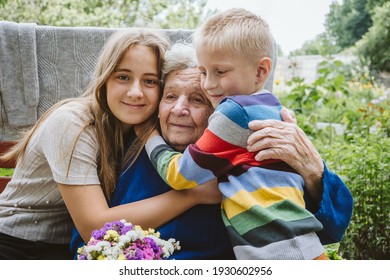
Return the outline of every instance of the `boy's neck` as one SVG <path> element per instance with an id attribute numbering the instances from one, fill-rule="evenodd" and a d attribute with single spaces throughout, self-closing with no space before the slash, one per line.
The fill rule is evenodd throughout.
<path id="1" fill-rule="evenodd" d="M 264 84 L 262 84 L 258 87 L 257 88 L 252 94 L 256 94 L 263 93 L 264 89 Z"/>

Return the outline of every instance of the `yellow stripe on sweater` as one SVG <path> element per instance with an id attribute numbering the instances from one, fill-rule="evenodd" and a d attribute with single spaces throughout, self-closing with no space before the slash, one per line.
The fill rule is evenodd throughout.
<path id="1" fill-rule="evenodd" d="M 264 208 L 271 206 L 275 203 L 280 202 L 287 199 L 300 206 L 304 208 L 305 204 L 303 197 L 303 192 L 296 188 L 292 187 L 276 187 L 268 188 L 264 187 L 250 193 L 244 190 L 239 191 L 230 198 L 226 198 L 223 202 L 223 207 L 225 211 L 228 218 L 229 219 L 247 210 L 256 205 L 258 205 Z"/>
<path id="2" fill-rule="evenodd" d="M 176 154 L 178 155 L 173 156 L 168 166 L 166 176 L 167 183 L 173 188 L 177 190 L 189 189 L 194 187 L 198 185 L 197 182 L 187 180 L 179 171 L 178 161 L 177 157 L 181 157 L 181 154 Z"/>

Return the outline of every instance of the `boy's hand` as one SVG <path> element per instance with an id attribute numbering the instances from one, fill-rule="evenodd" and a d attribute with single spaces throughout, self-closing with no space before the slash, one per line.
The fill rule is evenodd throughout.
<path id="1" fill-rule="evenodd" d="M 288 109 L 284 107 L 283 107 L 280 112 L 281 117 L 283 121 L 294 124 L 297 124 L 297 122 L 294 111 Z"/>

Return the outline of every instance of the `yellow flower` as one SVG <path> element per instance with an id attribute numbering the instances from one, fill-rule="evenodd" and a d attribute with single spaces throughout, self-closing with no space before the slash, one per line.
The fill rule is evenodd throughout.
<path id="1" fill-rule="evenodd" d="M 135 225 L 134 229 L 138 230 L 142 230 L 142 229 L 139 225 Z"/>
<path id="2" fill-rule="evenodd" d="M 275 82 L 276 85 L 279 85 L 281 83 L 280 79 L 276 79 Z"/>
<path id="3" fill-rule="evenodd" d="M 370 89 L 374 86 L 369 82 L 367 84 L 363 84 L 363 89 Z"/>
<path id="4" fill-rule="evenodd" d="M 77 253 L 79 253 L 79 254 L 83 251 L 86 246 L 81 246 L 83 247 L 78 248 Z"/>
<path id="5" fill-rule="evenodd" d="M 102 255 L 99 255 L 97 259 L 98 260 L 107 260 L 106 256 Z"/>
<path id="6" fill-rule="evenodd" d="M 118 241 L 119 236 L 118 232 L 117 232 L 114 230 L 108 230 L 106 233 L 105 237 L 104 235 L 104 240 L 109 240 Z"/>
<path id="7" fill-rule="evenodd" d="M 120 254 L 118 257 L 118 260 L 126 260 L 126 258 L 124 254 Z"/>

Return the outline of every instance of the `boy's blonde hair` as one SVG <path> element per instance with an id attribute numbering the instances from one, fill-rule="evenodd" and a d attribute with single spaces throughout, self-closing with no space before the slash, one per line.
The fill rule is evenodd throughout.
<path id="1" fill-rule="evenodd" d="M 221 50 L 239 53 L 250 59 L 257 59 L 265 56 L 271 58 L 273 57 L 273 39 L 267 23 L 259 16 L 242 8 L 234 8 L 216 14 L 207 19 L 193 35 L 193 43 L 196 49 L 203 47 L 212 51 Z"/>
<path id="2" fill-rule="evenodd" d="M 115 188 L 120 171 L 125 165 L 128 166 L 132 164 L 138 156 L 147 140 L 149 135 L 157 125 L 158 117 L 158 112 L 156 112 L 147 120 L 143 124 L 142 130 L 127 150 L 128 143 L 123 143 L 129 136 L 125 136 L 122 130 L 120 121 L 114 116 L 109 107 L 107 101 L 107 94 L 106 83 L 112 73 L 127 51 L 137 45 L 145 46 L 151 49 L 156 56 L 158 61 L 158 71 L 161 79 L 161 70 L 164 60 L 165 52 L 170 47 L 170 42 L 166 36 L 155 31 L 144 29 L 124 29 L 114 33 L 108 40 L 103 48 L 99 57 L 91 83 L 82 96 L 63 100 L 52 106 L 25 135 L 14 148 L 13 150 L 2 156 L 3 160 L 12 159 L 18 160 L 24 155 L 27 145 L 37 129 L 48 116 L 55 110 L 64 104 L 71 102 L 77 102 L 85 105 L 87 109 L 85 113 L 91 116 L 91 119 L 85 122 L 83 127 L 79 132 L 78 136 L 73 142 L 72 151 L 68 151 L 72 154 L 80 134 L 88 127 L 92 127 L 96 134 L 99 145 L 99 151 L 97 152 L 98 174 L 102 189 L 108 199 Z M 70 156 L 68 171 L 72 160 Z M 162 91 L 160 87 L 160 98 Z"/>

